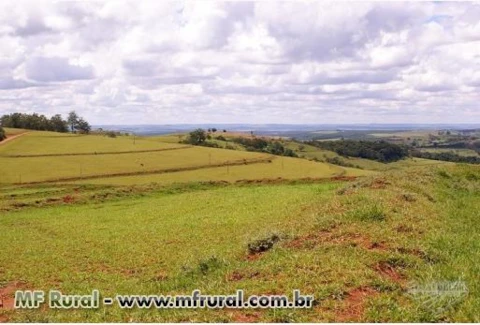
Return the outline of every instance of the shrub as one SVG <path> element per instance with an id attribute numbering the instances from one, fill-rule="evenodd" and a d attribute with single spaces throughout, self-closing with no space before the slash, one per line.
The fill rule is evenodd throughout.
<path id="1" fill-rule="evenodd" d="M 275 234 L 273 234 L 265 238 L 259 239 L 258 239 L 248 244 L 248 253 L 251 254 L 256 254 L 264 252 L 270 250 L 274 245 L 274 244 L 280 240 L 279 236 Z"/>
<path id="2" fill-rule="evenodd" d="M 1 126 L 0 129 L 0 141 L 4 140 L 6 137 L 6 135 L 4 130 Z"/>
<path id="3" fill-rule="evenodd" d="M 198 265 L 198 271 L 203 274 L 205 275 L 206 274 L 210 271 L 214 270 L 220 267 L 222 263 L 221 262 L 217 257 L 213 256 L 210 257 L 210 258 L 203 260 L 200 261 Z"/>
<path id="4" fill-rule="evenodd" d="M 106 131 L 105 134 L 105 136 L 112 138 L 116 138 L 117 135 L 116 134 L 114 131 Z"/>
<path id="5" fill-rule="evenodd" d="M 189 133 L 189 135 L 187 139 L 186 138 L 186 143 L 194 145 L 199 145 L 205 142 L 207 138 L 207 134 L 206 134 L 205 130 L 199 128 Z"/>

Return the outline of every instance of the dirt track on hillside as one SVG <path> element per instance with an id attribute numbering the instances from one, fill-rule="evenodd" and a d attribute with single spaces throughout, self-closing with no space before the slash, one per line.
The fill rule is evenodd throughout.
<path id="1" fill-rule="evenodd" d="M 15 139 L 28 133 L 29 132 L 25 132 L 11 136 L 8 136 L 7 138 L 0 142 L 0 145 L 2 145 L 9 142 L 10 141 Z"/>

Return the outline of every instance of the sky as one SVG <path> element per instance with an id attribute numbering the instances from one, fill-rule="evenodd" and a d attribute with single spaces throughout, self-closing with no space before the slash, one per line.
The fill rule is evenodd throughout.
<path id="1" fill-rule="evenodd" d="M 316 124 L 381 123 L 480 123 L 480 2 L 368 2 L 282 1 L 232 2 L 184 1 L 41 1 L 1 0 L 0 5 L 0 114 L 16 112 L 65 115 L 73 109 L 92 124 L 259 123 Z"/>

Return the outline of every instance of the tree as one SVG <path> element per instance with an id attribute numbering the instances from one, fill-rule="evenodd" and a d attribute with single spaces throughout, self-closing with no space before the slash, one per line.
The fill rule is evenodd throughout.
<path id="1" fill-rule="evenodd" d="M 60 114 L 56 114 L 50 118 L 49 124 L 50 124 L 51 131 L 62 132 L 67 132 L 68 130 L 68 125 L 66 121 L 62 119 L 61 115 Z"/>
<path id="2" fill-rule="evenodd" d="M 207 135 L 204 129 L 199 128 L 189 133 L 189 138 L 188 136 L 187 142 L 194 145 L 199 145 L 205 142 L 207 138 Z"/>
<path id="3" fill-rule="evenodd" d="M 4 140 L 6 137 L 6 135 L 4 130 L 0 125 L 0 141 Z"/>
<path id="4" fill-rule="evenodd" d="M 87 134 L 90 132 L 91 128 L 91 127 L 88 122 L 83 119 L 84 118 L 79 118 L 77 121 L 75 128 L 75 130 L 79 131 L 79 133 L 83 134 Z"/>
<path id="5" fill-rule="evenodd" d="M 212 133 L 214 133 L 218 130 L 215 128 L 213 128 L 211 129 Z"/>
<path id="6" fill-rule="evenodd" d="M 68 115 L 67 121 L 70 126 L 72 134 L 75 130 L 76 126 L 78 122 L 79 117 L 75 111 L 71 111 Z"/>

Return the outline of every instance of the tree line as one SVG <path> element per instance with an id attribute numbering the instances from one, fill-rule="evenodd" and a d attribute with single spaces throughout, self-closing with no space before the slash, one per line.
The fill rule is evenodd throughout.
<path id="1" fill-rule="evenodd" d="M 446 161 L 452 162 L 461 163 L 480 164 L 480 157 L 472 156 L 463 156 L 456 154 L 453 152 L 428 152 L 415 150 L 411 153 L 413 157 L 435 160 Z"/>
<path id="2" fill-rule="evenodd" d="M 56 114 L 49 118 L 44 115 L 40 115 L 36 113 L 31 114 L 23 113 L 18 113 L 6 114 L 0 117 L 0 125 L 3 127 L 18 128 L 32 130 L 60 132 L 64 133 L 70 131 L 73 133 L 78 133 L 87 134 L 90 132 L 91 128 L 90 124 L 84 119 L 78 115 L 74 110 L 68 114 L 67 119 L 63 119 L 60 114 Z"/>
<path id="3" fill-rule="evenodd" d="M 256 138 L 250 139 L 248 138 L 238 137 L 230 140 L 235 143 L 239 144 L 245 147 L 247 151 L 264 152 L 276 155 L 284 156 L 297 157 L 297 154 L 292 150 L 283 146 L 280 142 L 276 141 L 267 140 L 262 138 Z M 211 139 L 211 135 L 204 130 L 200 128 L 189 133 L 188 137 L 182 141 L 182 143 L 200 146 L 214 147 L 218 148 L 220 146 L 216 143 L 207 141 Z M 217 140 L 227 141 L 223 136 L 218 136 Z M 211 132 L 215 132 L 216 130 L 211 129 L 210 128 Z"/>
<path id="4" fill-rule="evenodd" d="M 308 141 L 307 144 L 321 148 L 326 150 L 333 151 L 342 156 L 347 157 L 356 157 L 368 159 L 386 163 L 400 160 L 408 156 L 409 154 L 407 147 L 394 144 L 384 141 L 367 141 L 345 140 L 340 140 L 338 141 Z"/>
<path id="5" fill-rule="evenodd" d="M 244 146 L 247 151 L 264 152 L 276 155 L 293 157 L 297 157 L 297 154 L 291 149 L 285 147 L 278 141 L 274 141 L 268 140 L 261 138 L 248 138 L 238 137 L 232 139 L 232 141 L 239 144 Z"/>
<path id="6" fill-rule="evenodd" d="M 6 137 L 6 135 L 4 130 L 0 125 L 0 141 L 3 141 Z"/>

